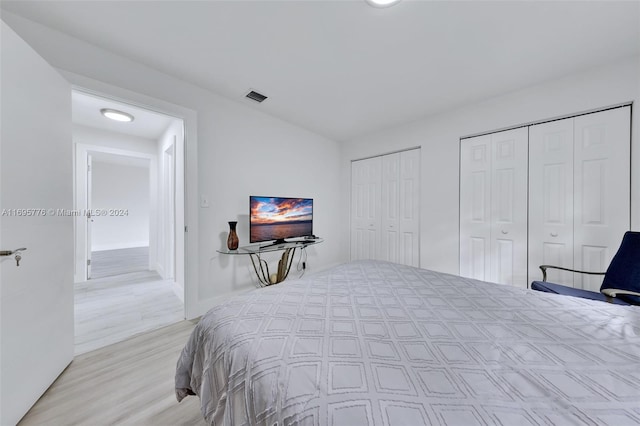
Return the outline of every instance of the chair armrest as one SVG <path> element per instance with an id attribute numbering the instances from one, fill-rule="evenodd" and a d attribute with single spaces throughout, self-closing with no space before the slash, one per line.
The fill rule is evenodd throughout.
<path id="1" fill-rule="evenodd" d="M 592 272 L 576 270 L 567 268 L 550 265 L 541 265 L 538 267 L 542 270 L 543 276 L 543 282 L 546 282 L 547 277 L 547 273 L 546 270 L 549 269 L 555 269 L 572 272 L 593 275 L 604 275 L 607 273 L 603 272 Z"/>

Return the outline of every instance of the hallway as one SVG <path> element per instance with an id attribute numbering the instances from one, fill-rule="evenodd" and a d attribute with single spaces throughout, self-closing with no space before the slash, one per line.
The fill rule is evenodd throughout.
<path id="1" fill-rule="evenodd" d="M 102 277 L 75 284 L 74 288 L 75 300 L 75 354 L 77 355 L 121 341 L 129 337 L 184 320 L 184 308 L 182 300 L 176 294 L 173 280 L 163 280 L 155 271 L 143 270 L 135 271 L 140 263 L 140 256 L 128 256 L 129 249 L 123 250 L 111 250 L 110 256 L 106 256 L 107 252 L 101 252 L 105 255 L 103 264 L 112 264 L 112 268 L 100 268 L 98 272 Z M 136 272 L 121 273 L 132 270 Z"/>

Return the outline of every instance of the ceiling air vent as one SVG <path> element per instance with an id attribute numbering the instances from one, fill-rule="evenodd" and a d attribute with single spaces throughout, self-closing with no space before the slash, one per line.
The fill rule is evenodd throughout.
<path id="1" fill-rule="evenodd" d="M 267 100 L 267 96 L 261 94 L 253 90 L 250 90 L 246 95 L 246 97 L 257 102 L 263 102 L 266 98 Z"/>

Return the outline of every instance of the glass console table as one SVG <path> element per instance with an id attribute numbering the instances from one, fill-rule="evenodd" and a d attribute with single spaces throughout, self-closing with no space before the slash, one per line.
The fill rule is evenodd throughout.
<path id="1" fill-rule="evenodd" d="M 297 249 L 304 249 L 309 246 L 315 245 L 321 243 L 324 239 L 317 238 L 313 239 L 305 239 L 290 241 L 275 245 L 264 245 L 257 244 L 240 247 L 236 250 L 221 249 L 216 252 L 227 255 L 246 255 L 250 256 L 254 270 L 261 286 L 266 286 L 279 283 L 285 280 L 289 273 Z M 281 258 L 278 263 L 277 273 L 271 274 L 266 260 L 261 257 L 263 253 L 283 251 Z"/>

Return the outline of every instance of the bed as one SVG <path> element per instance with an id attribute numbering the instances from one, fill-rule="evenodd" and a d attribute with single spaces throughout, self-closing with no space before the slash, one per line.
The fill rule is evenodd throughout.
<path id="1" fill-rule="evenodd" d="M 249 292 L 212 309 L 198 323 L 179 357 L 176 373 L 176 398 L 197 394 L 205 421 L 215 425 L 497 425 L 640 425 L 640 306 L 622 306 L 494 284 L 397 264 L 375 261 L 356 261 L 300 279 Z"/>

